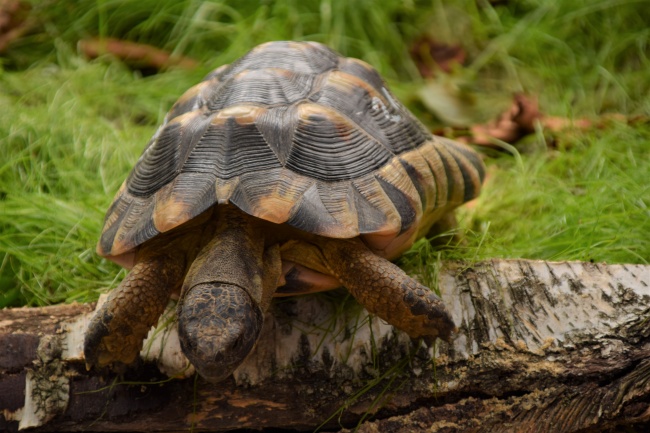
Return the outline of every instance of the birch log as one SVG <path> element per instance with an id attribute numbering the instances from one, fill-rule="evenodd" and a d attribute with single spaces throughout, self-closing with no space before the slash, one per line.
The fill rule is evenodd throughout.
<path id="1" fill-rule="evenodd" d="M 179 350 L 172 308 L 145 342 L 141 364 L 119 376 L 86 371 L 82 359 L 82 340 L 92 308 L 86 304 L 0 311 L 0 430 L 63 431 L 226 431 L 238 429 L 283 429 L 295 431 L 333 431 L 357 428 L 363 432 L 589 432 L 628 427 L 650 432 L 650 266 L 511 260 L 495 260 L 474 264 L 448 263 L 439 271 L 439 288 L 459 328 L 454 342 L 425 348 L 341 296 L 321 295 L 277 300 L 267 316 L 261 339 L 253 353 L 229 380 L 214 386 L 198 378 Z"/>

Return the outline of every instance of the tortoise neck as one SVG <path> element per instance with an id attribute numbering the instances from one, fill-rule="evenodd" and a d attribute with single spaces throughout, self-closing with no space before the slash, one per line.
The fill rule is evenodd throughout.
<path id="1" fill-rule="evenodd" d="M 221 283 L 234 285 L 245 289 L 254 301 L 260 303 L 264 297 L 262 287 L 264 263 L 264 236 L 258 225 L 254 223 L 253 218 L 233 206 L 226 205 L 217 207 L 214 213 L 216 223 L 212 237 L 201 249 L 189 270 L 184 282 L 181 296 L 196 285 L 206 283 Z"/>

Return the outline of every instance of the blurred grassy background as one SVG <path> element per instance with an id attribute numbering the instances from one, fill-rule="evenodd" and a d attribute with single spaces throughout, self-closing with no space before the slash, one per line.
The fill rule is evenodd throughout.
<path id="1" fill-rule="evenodd" d="M 650 126 L 646 118 L 650 115 L 650 8 L 647 1 L 601 0 L 530 1 L 406 0 L 163 1 L 159 0 L 85 1 L 23 1 L 23 18 L 30 28 L 0 53 L 0 231 L 0 307 L 95 300 L 101 289 L 116 285 L 123 276 L 118 267 L 94 255 L 105 209 L 173 101 L 214 67 L 232 61 L 262 41 L 288 39 L 321 41 L 347 56 L 359 57 L 378 68 L 398 96 L 432 128 L 444 127 L 443 116 L 430 112 L 418 97 L 426 84 L 409 52 L 415 41 L 425 36 L 444 44 L 459 44 L 467 55 L 463 65 L 433 79 L 456 102 L 461 101 L 472 119 L 478 121 L 492 118 L 509 105 L 513 91 L 538 96 L 542 112 L 571 119 L 597 119 L 608 113 L 620 113 L 619 121 L 593 123 L 595 127 L 551 133 L 540 126 L 522 142 L 522 153 L 488 160 L 490 176 L 480 201 L 460 213 L 465 242 L 459 247 L 434 251 L 420 241 L 402 263 L 416 271 L 440 257 L 474 259 L 505 257 L 643 263 L 650 262 Z M 106 54 L 91 60 L 81 52 L 79 41 L 97 37 L 108 37 L 153 45 L 170 53 L 198 61 L 196 69 L 172 68 L 159 72 L 132 66 Z"/>

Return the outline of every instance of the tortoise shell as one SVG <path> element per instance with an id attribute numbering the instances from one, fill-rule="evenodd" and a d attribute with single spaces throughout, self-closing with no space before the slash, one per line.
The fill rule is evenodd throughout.
<path id="1" fill-rule="evenodd" d="M 273 223 L 286 224 L 310 233 L 335 238 L 362 237 L 369 247 L 391 258 L 406 248 L 444 214 L 478 194 L 484 175 L 484 168 L 478 155 L 465 145 L 432 135 L 391 93 L 380 76 L 371 66 L 357 59 L 342 57 L 324 45 L 311 42 L 272 42 L 258 46 L 232 64 L 218 68 L 180 97 L 148 144 L 108 210 L 97 252 L 129 268 L 134 251 L 139 245 L 194 218 L 216 204 L 232 203 L 246 213 Z"/>

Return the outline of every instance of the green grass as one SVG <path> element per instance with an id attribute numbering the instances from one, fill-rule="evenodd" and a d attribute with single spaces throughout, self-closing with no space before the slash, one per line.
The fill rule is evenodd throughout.
<path id="1" fill-rule="evenodd" d="M 604 130 L 590 131 L 566 138 L 565 145 L 558 150 L 541 150 L 524 156 L 520 162 L 511 159 L 498 161 L 491 166 L 491 175 L 485 189 L 476 206 L 466 213 L 471 231 L 467 234 L 471 248 L 476 247 L 477 258 L 505 257 L 556 260 L 577 260 L 616 263 L 650 263 L 650 185 L 647 178 L 650 173 L 650 125 L 631 128 L 626 125 L 615 124 Z"/>
<path id="2" fill-rule="evenodd" d="M 490 118 L 508 103 L 513 90 L 539 95 L 543 112 L 571 118 L 594 117 L 611 112 L 632 116 L 650 115 L 650 9 L 641 1 L 522 1 L 495 7 L 484 1 L 269 1 L 246 0 L 220 2 L 127 0 L 91 2 L 33 2 L 33 14 L 39 26 L 11 46 L 0 59 L 0 230 L 0 307 L 94 300 L 105 287 L 113 287 L 123 276 L 118 267 L 93 254 L 105 209 L 174 99 L 211 69 L 236 58 L 255 45 L 268 40 L 295 39 L 323 41 L 346 55 L 359 57 L 375 65 L 390 82 L 396 93 L 432 127 L 439 121 L 418 102 L 415 91 L 422 85 L 408 51 L 410 42 L 425 32 L 445 42 L 460 42 L 468 52 L 468 65 L 449 78 L 476 101 L 472 108 L 478 118 Z M 543 130 L 528 138 L 525 153 L 490 160 L 490 177 L 476 206 L 461 213 L 465 239 L 461 246 L 437 252 L 418 244 L 416 252 L 420 269 L 441 258 L 521 257 L 560 260 L 572 259 L 646 264 L 650 257 L 650 125 L 641 123 L 630 125 L 612 123 L 603 128 L 552 135 Z M 90 62 L 76 51 L 79 39 L 96 36 L 114 37 L 151 44 L 201 61 L 195 71 L 172 70 L 146 77 L 107 56 Z M 547 150 L 545 140 L 559 142 L 557 150 Z"/>

